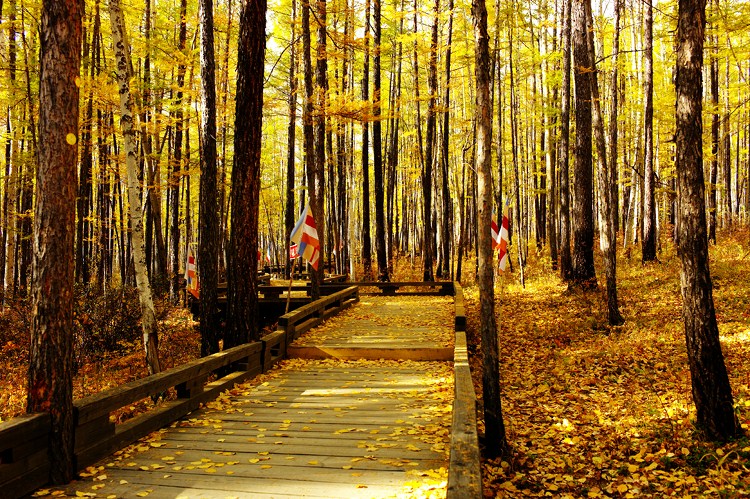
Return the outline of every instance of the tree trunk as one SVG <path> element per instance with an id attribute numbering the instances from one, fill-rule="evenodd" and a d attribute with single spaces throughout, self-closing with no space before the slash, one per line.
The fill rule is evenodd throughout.
<path id="1" fill-rule="evenodd" d="M 375 205 L 376 252 L 378 267 L 378 281 L 385 282 L 390 280 L 389 276 L 385 232 L 385 209 L 384 198 L 385 192 L 382 148 L 381 115 L 380 103 L 381 99 L 381 0 L 373 0 L 374 33 L 374 85 L 373 94 L 374 106 L 373 113 L 374 117 L 373 128 L 373 145 Z"/>
<path id="2" fill-rule="evenodd" d="M 440 220 L 442 239 L 441 250 L 442 274 L 444 278 L 450 278 L 450 261 L 452 236 L 453 204 L 449 189 L 450 128 L 450 90 L 451 68 L 452 37 L 454 0 L 449 0 L 448 9 L 448 36 L 445 51 L 445 87 L 442 137 L 441 166 L 441 183 L 442 215 Z M 491 81 L 487 84 L 492 85 Z"/>
<path id="3" fill-rule="evenodd" d="M 575 178 L 575 202 L 573 207 L 574 229 L 574 247 L 572 285 L 579 286 L 585 289 L 597 288 L 594 264 L 593 245 L 594 235 L 592 144 L 591 134 L 592 128 L 592 99 L 590 81 L 590 74 L 592 67 L 587 42 L 586 23 L 586 3 L 591 0 L 573 0 L 572 14 L 573 24 L 573 41 L 575 65 L 575 113 L 576 135 L 574 172 Z"/>
<path id="4" fill-rule="evenodd" d="M 318 25 L 316 45 L 316 72 L 317 108 L 315 127 L 315 160 L 309 187 L 310 199 L 310 206 L 316 223 L 320 246 L 320 262 L 317 270 L 311 269 L 311 296 L 314 301 L 320 297 L 320 285 L 322 284 L 326 263 L 324 258 L 326 245 L 324 244 L 325 232 L 325 218 L 324 214 L 325 202 L 325 191 L 324 176 L 326 155 L 325 150 L 328 84 L 327 75 L 327 6 L 325 0 L 317 0 L 317 18 Z"/>
<path id="5" fill-rule="evenodd" d="M 169 185 L 171 225 L 170 236 L 170 261 L 171 265 L 170 296 L 174 303 L 179 299 L 180 277 L 179 273 L 180 263 L 180 227 L 179 192 L 183 158 L 182 149 L 184 124 L 183 111 L 183 88 L 185 81 L 186 66 L 184 62 L 188 56 L 185 52 L 187 36 L 187 0 L 180 0 L 180 16 L 179 41 L 180 61 L 178 65 L 177 80 L 177 88 L 175 102 L 175 126 L 173 166 Z"/>
<path id="6" fill-rule="evenodd" d="M 132 250 L 136 284 L 138 289 L 141 308 L 144 346 L 149 375 L 160 372 L 158 349 L 157 325 L 145 257 L 143 234 L 143 221 L 141 205 L 141 191 L 138 180 L 135 133 L 132 98 L 129 86 L 131 76 L 130 52 L 125 32 L 124 17 L 118 0 L 110 0 L 109 10 L 116 57 L 119 92 L 120 96 L 121 126 L 126 157 L 128 184 L 129 219 L 131 227 Z"/>
<path id="7" fill-rule="evenodd" d="M 227 323 L 224 347 L 228 348 L 259 339 L 257 278 L 258 258 L 258 227 L 261 157 L 263 94 L 264 78 L 264 59 L 266 43 L 266 0 L 244 0 L 242 4 L 238 45 L 238 63 L 235 123 L 234 160 L 232 171 L 231 214 L 231 229 L 229 245 L 227 272 Z"/>
<path id="8" fill-rule="evenodd" d="M 426 134 L 425 155 L 422 178 L 423 194 L 423 235 L 423 262 L 424 268 L 423 277 L 424 281 L 434 281 L 433 266 L 433 260 L 434 256 L 432 242 L 434 235 L 432 228 L 432 211 L 433 169 L 435 162 L 436 143 L 437 105 L 436 99 L 437 95 L 437 54 L 438 28 L 440 13 L 440 0 L 435 0 L 428 69 L 428 84 L 429 100 L 426 124 Z"/>
<path id="9" fill-rule="evenodd" d="M 569 282 L 572 278 L 572 266 L 571 243 L 569 173 L 570 105 L 571 75 L 571 48 L 572 0 L 562 0 L 564 4 L 563 43 L 563 72 L 559 151 L 558 156 L 560 219 L 560 270 L 562 279 Z"/>
<path id="10" fill-rule="evenodd" d="M 613 204 L 609 187 L 610 176 L 609 169 L 614 167 L 614 162 L 607 164 L 607 152 L 605 142 L 603 117 L 601 110 L 596 63 L 596 57 L 593 38 L 593 21 L 590 4 L 587 0 L 585 7 L 588 27 L 587 32 L 589 54 L 592 67 L 589 75 L 591 88 L 593 110 L 592 117 L 597 156 L 599 194 L 600 198 L 600 247 L 604 255 L 604 262 L 607 292 L 608 321 L 610 325 L 621 325 L 624 321 L 619 310 L 616 276 L 616 228 L 614 224 L 614 216 L 616 209 Z M 619 10 L 615 15 L 615 26 L 616 34 L 619 27 Z M 616 114 L 613 114 L 613 121 L 616 121 Z M 617 1 L 614 8 L 619 9 Z M 617 51 L 614 55 L 616 65 Z M 617 41 L 615 47 L 619 46 Z"/>
<path id="11" fill-rule="evenodd" d="M 213 12 L 213 4 L 211 0 L 200 0 L 200 23 L 201 37 L 200 52 L 202 112 L 200 141 L 201 139 L 199 213 L 199 241 L 198 260 L 201 298 L 200 309 L 201 355 L 206 356 L 219 351 L 219 336 L 217 314 L 217 298 L 218 270 L 220 255 L 220 214 L 217 162 L 216 127 L 216 101 Z"/>
<path id="12" fill-rule="evenodd" d="M 372 260 L 370 212 L 369 146 L 369 119 L 367 116 L 362 123 L 362 151 L 361 153 L 362 165 L 362 255 L 364 271 L 363 279 L 367 281 L 372 279 Z M 366 0 L 365 7 L 365 47 L 364 62 L 362 84 L 362 98 L 365 103 L 369 103 L 369 61 L 370 53 L 369 48 L 370 26 L 370 14 L 371 0 Z"/>
<path id="13" fill-rule="evenodd" d="M 683 310 L 688 358 L 691 374 L 693 399 L 696 406 L 698 424 L 709 439 L 726 441 L 740 432 L 734 412 L 732 394 L 721 348 L 713 301 L 709 262 L 705 209 L 702 146 L 702 75 L 705 20 L 705 4 L 703 0 L 680 0 L 678 8 L 676 83 L 676 165 L 678 180 L 679 211 L 678 228 L 678 249 L 681 260 L 681 287 L 683 299 Z"/>
<path id="14" fill-rule="evenodd" d="M 494 278 L 494 263 L 490 231 L 493 197 L 491 160 L 492 156 L 491 121 L 492 106 L 490 102 L 489 79 L 489 37 L 487 29 L 487 13 L 484 0 L 473 0 L 472 6 L 475 46 L 475 76 L 477 92 L 475 112 L 477 127 L 477 153 L 476 160 L 478 180 L 478 201 L 477 226 L 484 229 L 478 231 L 479 267 L 478 283 L 480 292 L 481 338 L 483 354 L 483 396 L 485 431 L 485 450 L 488 457 L 505 456 L 509 451 L 506 437 L 501 405 L 497 331 L 493 282 Z"/>
<path id="15" fill-rule="evenodd" d="M 287 129 L 287 162 L 284 222 L 287 248 L 292 245 L 289 239 L 295 223 L 295 196 L 294 191 L 295 185 L 295 161 L 297 106 L 297 93 L 298 89 L 296 47 L 297 47 L 296 38 L 297 6 L 296 0 L 292 0 L 291 4 L 292 14 L 291 33 L 289 83 L 289 94 L 288 98 L 289 112 L 289 123 Z M 286 271 L 285 276 L 291 277 L 292 261 L 285 252 Z"/>
<path id="16" fill-rule="evenodd" d="M 644 137 L 645 141 L 644 156 L 644 189 L 643 194 L 644 206 L 642 252 L 642 262 L 656 261 L 657 233 L 656 217 L 655 184 L 656 180 L 654 164 L 653 123 L 653 15 L 652 0 L 646 0 L 645 39 L 644 76 L 644 96 L 645 100 L 644 125 Z"/>
<path id="17" fill-rule="evenodd" d="M 73 361 L 73 305 L 74 253 L 77 144 L 78 137 L 70 131 L 78 129 L 79 107 L 79 90 L 78 83 L 81 55 L 83 0 L 43 2 L 41 19 L 40 80 L 40 139 L 36 180 L 37 196 L 34 224 L 34 248 L 32 305 L 33 310 L 27 392 L 27 412 L 48 412 L 52 416 L 48 455 L 50 463 L 49 479 L 52 484 L 68 483 L 75 475 L 72 365 Z"/>
<path id="18" fill-rule="evenodd" d="M 718 38 L 716 34 L 709 37 L 711 47 L 710 62 L 710 72 L 711 124 L 711 156 L 708 201 L 708 210 L 709 214 L 708 223 L 708 237 L 710 242 L 716 243 L 717 207 L 717 184 L 719 145 L 719 134 L 720 122 L 718 104 L 719 106 L 718 45 Z M 718 1 L 714 4 L 718 7 Z"/>

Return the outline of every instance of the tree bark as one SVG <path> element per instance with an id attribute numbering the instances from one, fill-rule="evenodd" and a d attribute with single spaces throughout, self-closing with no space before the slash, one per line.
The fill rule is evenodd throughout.
<path id="1" fill-rule="evenodd" d="M 217 293 L 220 250 L 220 212 L 217 161 L 216 128 L 216 102 L 213 9 L 212 0 L 200 0 L 200 20 L 201 40 L 200 51 L 202 112 L 200 141 L 202 153 L 200 157 L 199 236 L 198 265 L 201 297 L 200 310 L 201 356 L 205 356 L 219 351 L 219 336 L 217 316 Z"/>
<path id="2" fill-rule="evenodd" d="M 711 114 L 711 157 L 709 178 L 708 209 L 709 214 L 708 223 L 708 237 L 710 242 L 716 244 L 717 207 L 717 180 L 719 156 L 719 131 L 720 127 L 719 106 L 718 44 L 718 39 L 716 35 L 711 35 L 709 38 L 711 47 L 709 76 L 710 84 Z M 718 1 L 714 4 L 718 6 Z"/>
<path id="3" fill-rule="evenodd" d="M 644 137 L 645 141 L 644 156 L 644 187 L 643 196 L 644 206 L 642 252 L 642 262 L 656 261 L 657 233 L 655 191 L 656 178 L 654 164 L 653 121 L 653 77 L 653 0 L 646 0 L 645 39 L 644 76 L 644 95 L 645 101 L 644 124 Z"/>
<path id="4" fill-rule="evenodd" d="M 562 0 L 564 4 L 563 41 L 563 74 L 561 108 L 559 148 L 558 159 L 559 182 L 560 238 L 559 250 L 560 256 L 560 270 L 562 279 L 569 282 L 572 277 L 572 264 L 570 214 L 569 169 L 570 110 L 571 70 L 571 28 L 572 0 Z"/>
<path id="5" fill-rule="evenodd" d="M 378 268 L 378 281 L 385 282 L 390 280 L 389 275 L 385 231 L 385 212 L 384 197 L 385 193 L 384 172 L 382 149 L 381 114 L 380 102 L 381 98 L 381 0 L 373 0 L 374 33 L 374 85 L 373 94 L 374 106 L 373 113 L 374 117 L 373 128 L 373 160 L 375 203 L 376 252 Z"/>
<path id="6" fill-rule="evenodd" d="M 73 361 L 73 305 L 74 253 L 77 144 L 79 109 L 79 89 L 77 83 L 81 59 L 82 23 L 84 4 L 82 0 L 55 1 L 45 0 L 42 7 L 40 39 L 40 139 L 36 180 L 37 198 L 34 223 L 34 247 L 32 307 L 33 311 L 27 391 L 27 412 L 49 412 L 52 419 L 48 452 L 50 464 L 49 480 L 54 484 L 68 483 L 75 475 L 72 365 Z"/>
<path id="7" fill-rule="evenodd" d="M 363 277 L 366 281 L 372 279 L 372 259 L 370 211 L 369 146 L 369 117 L 365 117 L 362 126 L 362 150 L 361 154 L 362 170 L 362 240 Z M 370 16 L 371 0 L 366 0 L 365 5 L 365 38 L 364 40 L 365 48 L 362 84 L 362 98 L 365 103 L 369 102 L 369 74 L 370 68 L 369 64 L 370 58 L 369 40 L 370 34 Z"/>
<path id="8" fill-rule="evenodd" d="M 119 0 L 110 0 L 109 8 L 115 52 L 120 100 L 121 117 L 120 121 L 126 158 L 128 185 L 129 220 L 131 225 L 131 242 L 136 284 L 138 289 L 142 318 L 142 327 L 145 353 L 149 374 L 154 374 L 160 372 L 158 349 L 157 324 L 145 256 L 143 234 L 143 219 L 141 205 L 141 191 L 138 179 L 133 104 L 129 84 L 131 77 L 130 51 L 126 36 L 124 19 Z"/>
<path id="9" fill-rule="evenodd" d="M 424 281 L 434 281 L 433 266 L 433 247 L 434 233 L 432 229 L 432 210 L 433 170 L 435 162 L 437 112 L 436 108 L 437 86 L 437 53 L 438 27 L 440 12 L 440 0 L 435 0 L 428 69 L 428 86 L 429 98 L 426 125 L 426 131 L 425 156 L 422 175 L 423 207 L 423 277 Z"/>
<path id="10" fill-rule="evenodd" d="M 320 287 L 322 283 L 326 265 L 325 256 L 325 218 L 324 214 L 325 202 L 325 188 L 324 177 L 326 156 L 325 149 L 326 136 L 327 102 L 328 83 L 327 76 L 327 9 L 326 0 L 317 0 L 317 13 L 316 17 L 318 24 L 316 47 L 316 79 L 317 109 L 315 124 L 315 161 L 313 165 L 313 174 L 310 178 L 309 192 L 310 196 L 310 206 L 317 226 L 320 248 L 320 261 L 317 270 L 310 269 L 311 283 L 311 297 L 314 301 L 320 297 Z"/>
<path id="11" fill-rule="evenodd" d="M 494 263 L 490 231 L 493 201 L 491 154 L 492 143 L 491 132 L 491 117 L 492 107 L 490 102 L 489 79 L 489 37 L 487 27 L 487 13 L 484 0 L 473 0 L 472 7 L 475 47 L 476 108 L 477 138 L 476 161 L 478 180 L 478 199 L 477 226 L 483 229 L 478 231 L 479 269 L 478 282 L 480 294 L 481 337 L 483 356 L 483 397 L 485 428 L 485 451 L 490 458 L 507 454 L 508 450 L 501 406 L 497 332 L 493 280 L 494 282 Z"/>
<path id="12" fill-rule="evenodd" d="M 186 66 L 185 61 L 187 57 L 186 51 L 187 29 L 187 0 L 180 0 L 180 20 L 178 48 L 180 55 L 177 73 L 177 86 L 175 102 L 175 122 L 174 151 L 171 177 L 169 184 L 170 197 L 169 197 L 171 221 L 170 238 L 170 261 L 171 265 L 170 296 L 173 302 L 177 302 L 179 298 L 180 278 L 179 272 L 180 264 L 180 224 L 179 195 L 183 156 L 182 148 L 183 144 L 184 117 L 183 110 L 183 88 L 185 81 Z"/>
<path id="13" fill-rule="evenodd" d="M 573 24 L 573 41 L 575 65 L 575 113 L 576 135 L 574 173 L 575 177 L 575 202 L 573 207 L 574 229 L 574 245 L 572 285 L 588 289 L 597 287 L 594 263 L 593 250 L 594 230 L 593 197 L 592 132 L 592 111 L 590 77 L 592 68 L 587 41 L 586 3 L 591 0 L 573 0 L 572 14 Z"/>
<path id="14" fill-rule="evenodd" d="M 289 239 L 295 222 L 295 196 L 294 192 L 295 174 L 295 153 L 298 85 L 297 72 L 297 60 L 296 51 L 297 43 L 296 38 L 297 0 L 292 0 L 291 5 L 292 12 L 289 79 L 289 95 L 288 99 L 289 113 L 289 123 L 287 129 L 287 162 L 284 222 L 287 248 L 292 245 Z M 286 269 L 285 276 L 291 277 L 293 261 L 285 254 Z"/>
<path id="15" fill-rule="evenodd" d="M 227 325 L 224 347 L 228 348 L 259 339 L 257 279 L 258 258 L 257 254 L 261 156 L 263 94 L 264 78 L 264 59 L 266 44 L 266 0 L 243 0 L 239 27 L 237 89 L 235 121 L 234 160 L 232 172 L 231 209 L 231 229 L 229 245 L 227 276 Z"/>
<path id="16" fill-rule="evenodd" d="M 593 107 L 592 120 L 597 156 L 597 173 L 600 201 L 600 247 L 603 252 L 607 293 L 608 321 L 610 325 L 621 325 L 624 321 L 619 309 L 616 276 L 616 230 L 614 216 L 616 209 L 613 205 L 609 186 L 610 176 L 609 169 L 613 168 L 614 162 L 607 164 L 607 152 L 605 143 L 604 128 L 597 74 L 595 49 L 593 37 L 593 21 L 590 2 L 586 1 L 587 31 L 587 40 L 592 67 L 589 75 Z M 615 14 L 616 32 L 619 28 L 619 11 Z M 613 114 L 613 121 L 616 121 L 616 114 Z M 615 9 L 620 8 L 616 2 Z M 614 58 L 618 57 L 615 51 Z"/>
<path id="17" fill-rule="evenodd" d="M 681 287 L 683 299 L 683 311 L 688 357 L 692 381 L 692 393 L 697 412 L 698 425 L 710 440 L 727 440 L 740 432 L 734 412 L 731 390 L 721 348 L 713 301 L 709 262 L 704 191 L 702 140 L 702 75 L 705 20 L 705 0 L 679 0 L 678 13 L 676 81 L 676 162 L 679 206 L 678 225 L 678 250 L 681 261 Z"/>

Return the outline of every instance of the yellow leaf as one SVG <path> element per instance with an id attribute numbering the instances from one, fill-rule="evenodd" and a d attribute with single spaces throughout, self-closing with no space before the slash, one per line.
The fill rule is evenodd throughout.
<path id="1" fill-rule="evenodd" d="M 50 491 L 47 489 L 40 489 L 42 490 L 38 490 L 34 495 L 36 497 L 41 497 L 46 496 L 50 494 Z"/>
<path id="2" fill-rule="evenodd" d="M 317 465 L 320 463 L 316 460 L 312 460 L 307 462 L 309 463 L 307 464 L 312 465 Z"/>
<path id="3" fill-rule="evenodd" d="M 272 468 L 272 465 L 263 465 L 262 464 L 261 469 L 267 469 Z"/>
<path id="4" fill-rule="evenodd" d="M 632 473 L 636 472 L 639 468 L 637 465 L 631 464 L 627 466 L 630 473 Z"/>
<path id="5" fill-rule="evenodd" d="M 258 458 L 253 458 L 249 459 L 249 462 L 253 464 L 255 464 L 259 462 L 261 460 Z"/>
<path id="6" fill-rule="evenodd" d="M 724 453 L 723 449 L 719 448 L 716 450 L 716 454 L 719 456 L 723 456 L 724 454 Z"/>
<path id="7" fill-rule="evenodd" d="M 627 485 L 623 484 L 621 484 L 617 487 L 617 491 L 621 493 L 623 493 L 627 492 L 628 488 Z"/>
<path id="8" fill-rule="evenodd" d="M 216 468 L 211 467 L 204 470 L 207 473 L 216 473 Z"/>
<path id="9" fill-rule="evenodd" d="M 347 470 L 349 470 L 353 468 L 353 466 L 349 465 L 344 465 L 342 468 L 342 469 Z"/>

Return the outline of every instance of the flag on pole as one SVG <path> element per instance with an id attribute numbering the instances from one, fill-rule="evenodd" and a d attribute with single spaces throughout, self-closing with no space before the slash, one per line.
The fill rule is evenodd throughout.
<path id="1" fill-rule="evenodd" d="M 295 243 L 296 244 L 292 244 L 289 248 L 289 259 L 292 260 L 296 259 L 300 256 L 298 252 L 298 245 Z"/>
<path id="2" fill-rule="evenodd" d="M 300 217 L 297 221 L 290 237 L 290 241 L 298 245 L 297 253 L 309 262 L 314 269 L 317 270 L 319 261 L 320 251 L 320 243 L 314 219 L 308 202 Z"/>
<path id="3" fill-rule="evenodd" d="M 497 235 L 497 237 L 495 248 L 498 252 L 499 266 L 500 271 L 504 271 L 507 263 L 508 257 L 507 247 L 509 240 L 509 228 L 508 205 L 506 201 L 503 211 L 501 226 Z"/>
<path id="4" fill-rule="evenodd" d="M 198 289 L 198 281 L 196 271 L 196 264 L 195 257 L 193 253 L 191 248 L 188 248 L 188 252 L 185 275 L 186 283 L 186 288 L 193 291 Z"/>

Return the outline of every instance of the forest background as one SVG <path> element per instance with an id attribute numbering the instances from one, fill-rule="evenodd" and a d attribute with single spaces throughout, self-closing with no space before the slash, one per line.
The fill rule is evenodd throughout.
<path id="1" fill-rule="evenodd" d="M 469 4 L 429 5 L 330 2 L 311 16 L 314 30 L 307 30 L 317 49 L 317 85 L 327 87 L 310 114 L 323 126 L 320 143 L 326 152 L 323 218 L 325 259 L 352 277 L 372 278 L 370 231 L 375 228 L 378 279 L 387 279 L 393 262 L 403 257 L 424 268 L 424 278 L 461 278 L 463 257 L 478 248 L 477 193 L 474 63 Z M 581 205 L 581 191 L 572 188 L 570 201 L 560 189 L 568 183 L 580 188 L 581 179 L 557 168 L 569 151 L 559 144 L 564 111 L 559 101 L 565 84 L 561 40 L 564 3 L 490 4 L 494 185 L 496 211 L 509 203 L 515 261 L 523 285 L 526 261 L 535 244 L 543 265 L 555 267 L 566 205 Z M 145 263 L 155 290 L 176 300 L 187 255 L 197 247 L 202 102 L 197 4 L 173 3 L 123 4 L 133 65 L 131 87 L 135 97 L 137 153 L 145 226 Z M 677 4 L 625 3 L 621 5 L 595 4 L 590 21 L 605 126 L 619 129 L 610 184 L 616 201 L 615 224 L 626 252 L 634 243 L 654 244 L 654 254 L 669 237 L 675 220 L 674 37 Z M 110 300 L 120 300 L 135 281 L 124 164 L 125 148 L 116 125 L 120 117 L 114 54 L 108 32 L 108 10 L 97 3 L 86 3 L 82 52 L 76 254 L 76 281 L 83 304 L 93 310 Z M 4 307 L 22 306 L 29 287 L 37 139 L 39 67 L 39 4 L 10 2 L 2 6 L 2 51 L 7 77 L 3 82 L 5 144 L 0 255 Z M 290 224 L 306 200 L 303 147 L 292 137 L 306 135 L 303 124 L 301 44 L 306 41 L 297 3 L 269 4 L 261 154 L 259 248 L 271 263 L 285 263 Z M 710 4 L 706 55 L 704 131 L 709 239 L 716 241 L 716 227 L 742 225 L 750 212 L 747 107 L 746 4 Z M 217 4 L 213 27 L 216 40 L 219 246 L 224 253 L 230 246 L 230 216 L 236 92 L 240 5 Z M 592 207 L 602 215 L 602 188 L 592 187 Z M 79 313 L 77 322 L 86 326 L 92 314 Z M 227 258 L 218 259 L 220 275 Z"/>

